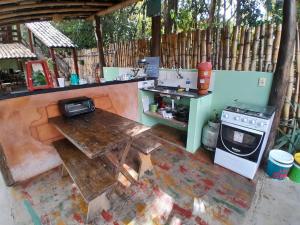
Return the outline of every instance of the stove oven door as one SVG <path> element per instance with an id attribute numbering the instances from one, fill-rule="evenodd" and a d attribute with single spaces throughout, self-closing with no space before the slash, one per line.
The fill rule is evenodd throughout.
<path id="1" fill-rule="evenodd" d="M 265 133 L 263 132 L 248 128 L 239 126 L 238 125 L 222 122 L 220 129 L 220 133 L 218 139 L 217 148 L 235 155 L 246 159 L 257 163 L 263 141 Z"/>

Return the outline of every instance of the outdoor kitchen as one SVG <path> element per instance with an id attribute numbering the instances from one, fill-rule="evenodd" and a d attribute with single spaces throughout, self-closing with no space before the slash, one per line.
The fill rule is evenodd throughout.
<path id="1" fill-rule="evenodd" d="M 300 143 L 299 120 L 300 60 L 299 5 L 295 0 L 276 1 L 270 5 L 243 1 L 178 1 L 164 0 L 140 1 L 132 0 L 104 1 L 100 0 L 82 1 L 13 1 L 0 2 L 5 10 L 0 13 L 0 224 L 10 225 L 123 224 L 147 225 L 154 224 L 217 225 L 298 224 L 300 214 L 289 209 L 299 207 L 300 193 Z M 261 14 L 248 16 L 249 7 L 255 7 Z M 241 17 L 237 16 L 236 8 L 241 10 Z"/>

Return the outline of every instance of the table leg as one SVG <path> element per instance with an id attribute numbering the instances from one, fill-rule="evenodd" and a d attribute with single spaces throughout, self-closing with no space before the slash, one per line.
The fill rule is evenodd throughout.
<path id="1" fill-rule="evenodd" d="M 123 167 L 123 163 L 124 164 L 129 151 L 130 151 L 131 146 L 133 141 L 133 138 L 129 138 L 131 139 L 127 142 L 125 149 L 121 152 L 121 158 L 119 163 L 119 167 Z"/>
<path id="2" fill-rule="evenodd" d="M 113 154 L 110 152 L 106 153 L 105 156 L 116 168 L 115 175 L 115 176 L 117 180 L 121 172 L 131 183 L 137 183 L 137 182 L 123 166 L 123 164 L 124 164 L 129 151 L 130 151 L 132 142 L 134 142 L 133 141 L 132 137 L 126 144 L 125 148 L 122 150 L 120 154 L 121 154 L 120 159 L 116 159 L 118 158 Z"/>
<path id="3" fill-rule="evenodd" d="M 151 161 L 151 156 L 150 154 L 146 154 L 148 155 L 138 152 L 139 168 L 138 175 L 139 173 L 138 179 L 139 179 L 143 176 L 146 171 L 151 170 L 153 169 L 153 165 Z"/>
<path id="4" fill-rule="evenodd" d="M 67 170 L 66 170 L 64 165 L 62 163 L 61 168 L 61 176 L 64 177 L 68 176 L 68 174 Z"/>
<path id="5" fill-rule="evenodd" d="M 88 203 L 88 212 L 86 222 L 88 223 L 92 222 L 93 219 L 103 211 L 101 210 L 109 210 L 110 208 L 110 202 L 106 195 L 106 192 L 105 192 L 99 196 Z"/>

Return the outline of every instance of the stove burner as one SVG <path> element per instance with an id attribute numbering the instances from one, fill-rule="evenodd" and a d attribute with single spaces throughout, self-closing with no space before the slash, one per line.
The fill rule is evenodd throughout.
<path id="1" fill-rule="evenodd" d="M 237 106 L 228 106 L 225 110 L 233 112 L 250 116 L 254 116 L 259 118 L 268 119 L 272 116 L 275 110 L 275 108 L 270 106 L 264 107 L 252 105 L 241 104 L 237 104 Z"/>

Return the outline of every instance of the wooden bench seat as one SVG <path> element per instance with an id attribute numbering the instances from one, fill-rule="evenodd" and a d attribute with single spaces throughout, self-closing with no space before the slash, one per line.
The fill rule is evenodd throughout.
<path id="1" fill-rule="evenodd" d="M 161 143 L 157 141 L 159 140 L 150 134 L 152 133 L 144 132 L 141 136 L 135 139 L 134 140 L 132 144 L 133 147 L 137 149 L 141 152 L 145 154 L 149 154 L 153 151 L 161 147 Z"/>
<path id="2" fill-rule="evenodd" d="M 64 167 L 67 171 L 79 190 L 84 199 L 89 205 L 88 212 L 87 221 L 90 222 L 96 214 L 96 213 L 100 213 L 102 209 L 106 210 L 110 207 L 109 201 L 106 196 L 106 191 L 110 190 L 117 182 L 114 176 L 108 171 L 106 167 L 103 163 L 100 158 L 90 159 L 85 155 L 71 143 L 67 139 L 63 139 L 55 142 L 53 144 L 61 158 L 63 162 Z"/>
<path id="3" fill-rule="evenodd" d="M 138 179 L 140 179 L 145 173 L 145 172 L 149 170 L 149 171 L 153 169 L 153 166 L 151 160 L 151 152 L 161 147 L 161 143 L 156 140 L 158 139 L 153 136 L 149 135 L 149 133 L 148 132 L 144 132 L 139 138 L 134 139 L 131 148 L 133 151 L 137 152 L 137 159 L 139 163 L 138 174 Z"/>

